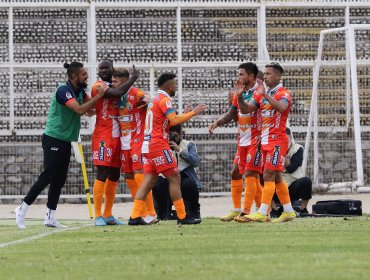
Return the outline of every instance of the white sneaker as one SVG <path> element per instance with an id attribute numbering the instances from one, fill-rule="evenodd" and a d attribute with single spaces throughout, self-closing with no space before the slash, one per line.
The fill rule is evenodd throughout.
<path id="1" fill-rule="evenodd" d="M 55 219 L 47 219 L 47 217 L 44 221 L 44 225 L 47 227 L 60 228 L 66 228 L 68 227 L 61 224 Z"/>
<path id="2" fill-rule="evenodd" d="M 25 223 L 24 225 L 25 219 L 25 215 L 24 211 L 21 210 L 21 206 L 19 206 L 15 209 L 16 219 L 16 223 L 19 228 L 24 229 L 25 227 Z"/>

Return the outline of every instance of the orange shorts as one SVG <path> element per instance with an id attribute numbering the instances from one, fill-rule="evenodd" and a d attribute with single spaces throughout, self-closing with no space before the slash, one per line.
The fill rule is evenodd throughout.
<path id="1" fill-rule="evenodd" d="M 122 172 L 125 173 L 131 173 L 136 170 L 143 170 L 143 162 L 141 153 L 141 149 L 132 149 L 130 150 L 121 150 L 121 156 Z"/>
<path id="2" fill-rule="evenodd" d="M 164 150 L 152 151 L 146 154 L 142 154 L 144 169 L 144 174 L 157 174 L 161 173 L 166 177 L 174 173 L 178 173 L 178 168 L 176 160 L 173 155 L 170 149 L 162 149 Z"/>
<path id="3" fill-rule="evenodd" d="M 121 146 L 120 138 L 94 137 L 93 135 L 92 140 L 92 148 L 93 160 L 94 166 L 106 166 L 118 168 L 121 166 L 120 158 L 120 154 Z"/>
<path id="4" fill-rule="evenodd" d="M 238 165 L 239 171 L 241 175 L 245 173 L 248 170 L 256 172 L 260 174 L 263 172 L 263 156 L 261 151 L 257 145 L 249 145 L 251 146 L 246 146 L 238 147 L 237 153 L 234 160 L 234 163 Z"/>
<path id="5" fill-rule="evenodd" d="M 287 140 L 283 142 L 276 143 L 271 143 L 264 145 L 262 145 L 261 150 L 263 155 L 264 161 L 264 169 L 269 170 L 281 172 L 284 170 L 285 162 L 289 144 Z"/>

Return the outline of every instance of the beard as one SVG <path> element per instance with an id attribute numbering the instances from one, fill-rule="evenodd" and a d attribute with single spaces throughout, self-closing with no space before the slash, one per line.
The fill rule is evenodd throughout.
<path id="1" fill-rule="evenodd" d="M 86 89 L 88 85 L 86 81 L 85 82 L 79 83 L 79 86 L 84 89 Z"/>

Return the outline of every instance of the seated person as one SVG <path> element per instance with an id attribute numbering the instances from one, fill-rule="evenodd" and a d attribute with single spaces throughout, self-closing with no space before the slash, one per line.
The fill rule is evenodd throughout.
<path id="1" fill-rule="evenodd" d="M 186 214 L 196 219 L 200 219 L 199 191 L 201 187 L 200 180 L 194 168 L 200 165 L 200 160 L 195 143 L 183 139 L 184 134 L 181 125 L 177 125 L 170 128 L 170 146 L 173 154 L 177 161 L 180 175 L 181 177 L 181 190 L 186 210 Z M 153 190 L 153 197 L 158 218 L 164 220 L 177 219 L 176 213 L 172 211 L 172 203 L 169 194 L 168 182 L 166 178 L 159 176 Z"/>
<path id="2" fill-rule="evenodd" d="M 282 174 L 283 179 L 289 187 L 289 193 L 294 209 L 301 214 L 308 214 L 307 207 L 309 201 L 312 197 L 312 180 L 308 177 L 304 177 L 303 174 L 302 164 L 303 160 L 303 147 L 295 142 L 291 132 L 289 128 L 285 128 L 289 139 L 289 147 L 288 152 L 286 157 L 285 168 Z M 272 210 L 270 214 L 272 217 L 276 216 L 280 216 L 280 209 L 282 212 L 282 205 L 279 209 L 280 203 L 275 193 L 271 206 Z M 298 207 L 294 207 L 298 203 Z"/>

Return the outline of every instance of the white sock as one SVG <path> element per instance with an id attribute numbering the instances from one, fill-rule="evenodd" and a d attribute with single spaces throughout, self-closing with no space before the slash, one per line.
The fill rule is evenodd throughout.
<path id="1" fill-rule="evenodd" d="M 45 219 L 53 220 L 54 218 L 55 212 L 56 211 L 48 208 L 47 209 L 46 217 Z"/>
<path id="2" fill-rule="evenodd" d="M 284 211 L 285 212 L 290 213 L 294 212 L 294 210 L 290 202 L 288 203 L 283 205 Z"/>
<path id="3" fill-rule="evenodd" d="M 258 212 L 264 215 L 267 216 L 267 212 L 268 212 L 269 205 L 264 203 L 261 203 L 261 205 L 258 211 L 260 211 Z"/>
<path id="4" fill-rule="evenodd" d="M 241 208 L 233 208 L 233 211 L 241 213 L 242 212 Z"/>

